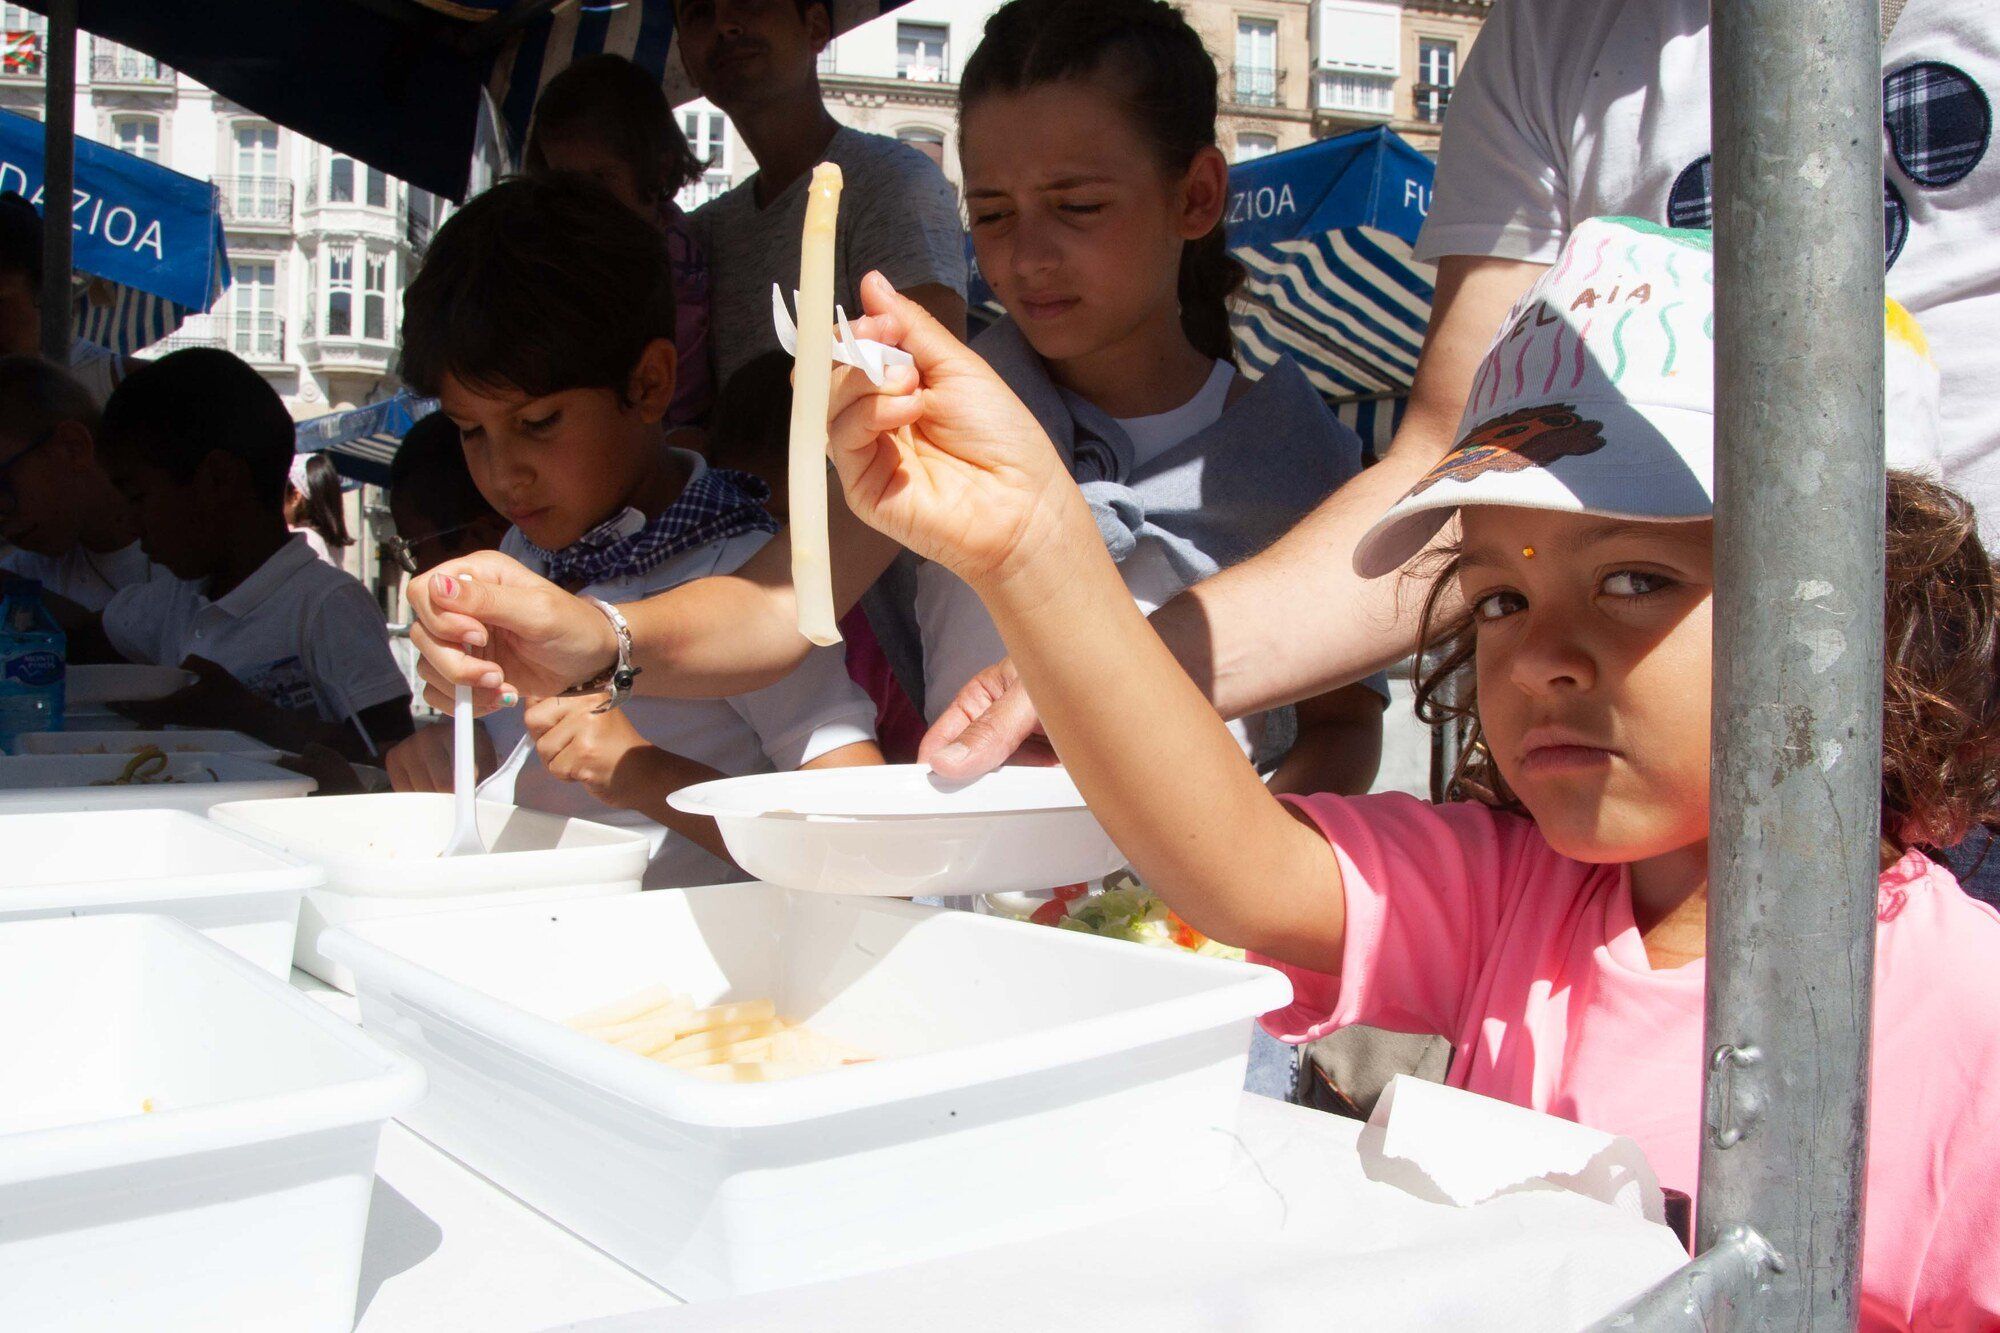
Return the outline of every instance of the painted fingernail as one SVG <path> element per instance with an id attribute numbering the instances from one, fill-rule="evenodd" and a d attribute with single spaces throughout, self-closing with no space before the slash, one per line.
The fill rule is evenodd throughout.
<path id="1" fill-rule="evenodd" d="M 513 708 L 518 702 L 518 696 L 513 692 L 509 691 L 503 693 L 500 697 L 501 706 L 507 708 Z"/>
<path id="2" fill-rule="evenodd" d="M 458 594 L 457 582 L 451 576 L 441 574 L 434 577 L 433 584 L 436 595 L 446 598 L 455 598 Z"/>

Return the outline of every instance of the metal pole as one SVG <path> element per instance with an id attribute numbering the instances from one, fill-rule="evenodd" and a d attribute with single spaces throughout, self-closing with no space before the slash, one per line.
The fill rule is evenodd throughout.
<path id="1" fill-rule="evenodd" d="M 1706 1043 L 1708 1063 L 1697 1238 L 1703 1252 L 1745 1226 L 1776 1250 L 1768 1280 L 1739 1313 L 1758 1328 L 1853 1328 L 1857 1319 L 1879 829 L 1884 517 L 1882 110 L 1877 0 L 1730 0 L 1711 9 L 1716 268 L 1716 597 Z"/>
<path id="2" fill-rule="evenodd" d="M 43 187 L 44 242 L 41 311 L 41 343 L 45 357 L 67 366 L 72 339 L 71 301 L 75 75 L 77 27 L 77 0 L 48 0 L 48 41 L 45 56 L 45 163 Z"/>

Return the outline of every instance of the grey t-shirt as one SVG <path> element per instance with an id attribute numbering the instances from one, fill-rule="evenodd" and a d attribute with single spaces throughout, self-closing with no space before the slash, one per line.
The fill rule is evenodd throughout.
<path id="1" fill-rule="evenodd" d="M 963 297 L 967 283 L 963 236 L 955 192 L 936 165 L 918 151 L 896 140 L 843 127 L 832 138 L 822 160 L 838 163 L 844 175 L 836 247 L 835 299 L 852 317 L 861 314 L 857 283 L 871 270 L 879 270 L 899 289 L 931 284 L 945 285 Z M 755 176 L 699 209 L 691 217 L 692 231 L 708 256 L 711 283 L 709 337 L 717 386 L 748 361 L 779 346 L 773 329 L 770 292 L 774 281 L 789 295 L 796 284 L 809 172 L 795 181 L 762 210 L 755 205 Z"/>

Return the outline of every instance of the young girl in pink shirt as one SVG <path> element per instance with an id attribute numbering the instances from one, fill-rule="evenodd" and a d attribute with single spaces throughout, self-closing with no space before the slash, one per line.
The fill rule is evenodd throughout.
<path id="1" fill-rule="evenodd" d="M 1423 682 L 1428 698 L 1447 674 L 1476 702 L 1454 803 L 1432 806 L 1404 796 L 1274 798 L 1125 594 L 1076 491 L 1037 426 L 986 367 L 873 278 L 864 335 L 900 342 L 918 361 L 877 393 L 853 374 L 837 383 L 832 451 L 854 512 L 971 583 L 992 613 L 1056 747 L 1095 812 L 1144 878 L 1197 930 L 1247 948 L 1294 979 L 1297 999 L 1265 1024 L 1292 1042 L 1353 1022 L 1452 1037 L 1452 1084 L 1636 1138 L 1666 1185 L 1693 1191 L 1699 1144 L 1711 703 L 1712 266 L 1707 235 L 1602 218 L 1586 222 L 1496 338 L 1471 397 L 1459 445 L 1376 525 L 1354 557 L 1362 574 L 1426 578 L 1444 666 Z M 1988 1328 L 2000 1320 L 2000 917 L 1968 896 L 1920 848 L 1954 843 L 1994 804 L 2000 769 L 1995 580 L 1964 501 L 1918 476 L 1895 472 L 1890 478 L 1884 788 L 1863 1287 L 1864 1327 Z M 1922 464 L 1936 437 L 1921 400 L 1936 383 L 1913 325 L 1890 309 L 1891 464 Z M 1454 516 L 1458 539 L 1440 554 L 1424 554 Z"/>

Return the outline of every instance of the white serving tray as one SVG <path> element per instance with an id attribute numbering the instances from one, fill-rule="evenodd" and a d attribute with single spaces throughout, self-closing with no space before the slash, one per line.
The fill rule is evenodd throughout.
<path id="1" fill-rule="evenodd" d="M 1253 1017 L 1289 1002 L 1290 983 L 1273 970 L 897 902 L 793 893 L 743 884 L 359 923 L 326 933 L 321 951 L 353 970 L 364 1026 L 420 1059 L 431 1077 L 431 1096 L 403 1119 L 418 1133 L 624 1263 L 686 1299 L 698 1300 L 868 1271 L 1106 1220 L 1218 1182 L 1229 1159 Z M 770 1085 L 720 1085 L 694 1079 L 560 1026 L 563 1017 L 662 981 L 702 1002 L 772 997 L 781 1015 L 880 1056 L 878 1060 Z"/>
<path id="2" fill-rule="evenodd" d="M 318 787 L 315 779 L 242 756 L 218 755 L 172 755 L 161 772 L 183 780 L 98 787 L 95 783 L 117 777 L 126 769 L 130 755 L 30 755 L 0 756 L 0 814 L 36 813 L 72 810 L 177 809 L 203 814 L 213 805 L 225 802 L 305 796 Z"/>
<path id="3" fill-rule="evenodd" d="M 121 729 L 94 730 L 70 729 L 57 732 L 24 733 L 16 737 L 14 752 L 19 755 L 90 754 L 128 754 L 152 745 L 169 754 L 232 754 L 269 763 L 281 757 L 282 751 L 243 733 L 224 730 L 182 729 L 157 730 Z"/>

